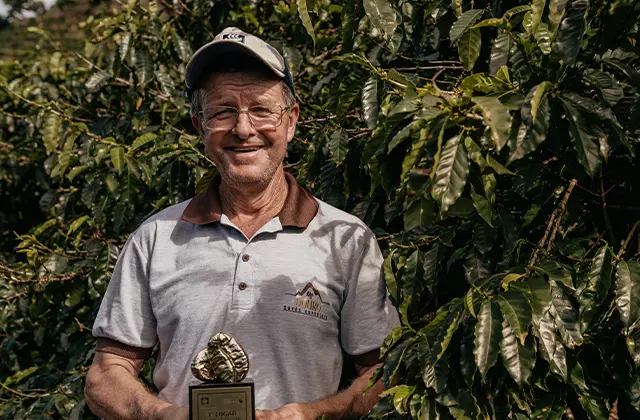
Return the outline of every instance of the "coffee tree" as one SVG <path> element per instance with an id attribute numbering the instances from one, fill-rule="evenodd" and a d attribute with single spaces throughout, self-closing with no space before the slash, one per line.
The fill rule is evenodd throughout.
<path id="1" fill-rule="evenodd" d="M 93 355 L 92 322 L 124 239 L 148 216 L 201 191 L 215 172 L 191 126 L 183 83 L 184 67 L 192 52 L 225 26 L 237 26 L 273 41 L 292 67 L 303 112 L 285 166 L 319 198 L 359 216 L 375 230 L 385 254 L 384 276 L 403 323 L 382 345 L 383 367 L 374 375 L 390 387 L 369 417 L 437 419 L 514 419 L 607 418 L 612 409 L 621 418 L 640 418 L 640 200 L 639 196 L 640 80 L 638 51 L 640 6 L 629 0 L 552 0 L 481 2 L 435 0 L 397 1 L 384 0 L 265 2 L 131 0 L 116 3 L 112 13 L 83 22 L 88 37 L 83 51 L 63 51 L 45 30 L 33 28 L 47 51 L 2 64 L 0 72 L 1 228 L 0 335 L 0 417 L 91 418 L 82 399 L 83 378 Z M 143 373 L 148 383 L 153 362 L 148 362 Z"/>

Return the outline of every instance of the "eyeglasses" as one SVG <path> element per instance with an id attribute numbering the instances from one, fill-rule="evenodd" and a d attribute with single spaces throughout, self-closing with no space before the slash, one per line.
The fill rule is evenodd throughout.
<path id="1" fill-rule="evenodd" d="M 208 129 L 214 131 L 227 131 L 232 129 L 236 126 L 239 114 L 246 113 L 253 127 L 257 130 L 272 130 L 278 127 L 282 122 L 284 112 L 291 108 L 277 105 L 256 105 L 244 110 L 226 106 L 215 106 L 207 108 L 199 113 L 203 118 L 203 125 Z"/>

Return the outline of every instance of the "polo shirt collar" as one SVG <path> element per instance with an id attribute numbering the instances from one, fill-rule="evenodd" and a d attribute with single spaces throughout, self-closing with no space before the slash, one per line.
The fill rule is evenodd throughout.
<path id="1" fill-rule="evenodd" d="M 306 228 L 318 211 L 319 205 L 312 195 L 302 188 L 292 175 L 285 172 L 285 177 L 288 187 L 288 191 L 283 208 L 278 215 L 280 223 L 283 227 L 288 226 Z M 218 189 L 222 178 L 218 175 L 212 179 L 212 180 L 204 191 L 193 198 L 189 203 L 182 214 L 181 219 L 194 224 L 201 225 L 220 221 L 222 217 L 222 212 Z"/>

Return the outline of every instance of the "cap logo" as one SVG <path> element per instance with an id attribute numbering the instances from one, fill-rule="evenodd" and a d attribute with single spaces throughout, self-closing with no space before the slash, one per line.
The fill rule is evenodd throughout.
<path id="1" fill-rule="evenodd" d="M 225 40 L 233 40 L 238 42 L 245 43 L 245 35 L 241 34 L 233 33 L 229 33 L 227 34 L 223 34 L 222 39 Z"/>

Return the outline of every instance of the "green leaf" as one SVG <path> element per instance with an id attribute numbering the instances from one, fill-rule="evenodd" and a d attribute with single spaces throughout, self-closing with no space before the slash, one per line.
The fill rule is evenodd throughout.
<path id="1" fill-rule="evenodd" d="M 89 92 L 95 92 L 105 86 L 108 81 L 112 76 L 108 73 L 104 72 L 98 72 L 91 75 L 86 83 L 86 87 Z"/>
<path id="2" fill-rule="evenodd" d="M 424 146 L 426 142 L 428 135 L 427 131 L 424 129 L 420 130 L 420 135 L 418 139 L 414 140 L 409 151 L 405 157 L 402 164 L 401 179 L 404 180 L 408 174 L 411 169 L 418 163 L 423 154 L 424 150 Z"/>
<path id="3" fill-rule="evenodd" d="M 590 323 L 599 305 L 603 302 L 607 295 L 611 284 L 612 264 L 612 256 L 607 246 L 603 246 L 596 254 L 592 263 L 591 268 L 586 280 L 577 290 L 579 296 L 578 300 L 580 304 L 580 319 L 582 331 L 585 331 Z"/>
<path id="4" fill-rule="evenodd" d="M 382 31 L 388 41 L 390 40 L 394 33 L 398 24 L 395 11 L 388 0 L 363 0 L 364 9 L 367 16 L 373 25 L 375 27 Z"/>
<path id="5" fill-rule="evenodd" d="M 502 320 L 497 304 L 489 299 L 484 301 L 478 314 L 475 332 L 475 344 L 474 353 L 476 365 L 484 380 L 489 369 L 496 363 L 499 349 L 499 345 L 502 335 Z"/>
<path id="6" fill-rule="evenodd" d="M 398 302 L 398 290 L 396 277 L 393 271 L 392 263 L 393 259 L 393 255 L 395 254 L 395 250 L 388 254 L 384 261 L 383 268 L 384 278 L 390 295 L 394 302 Z"/>
<path id="7" fill-rule="evenodd" d="M 154 64 L 153 59 L 149 53 L 145 50 L 137 52 L 136 71 L 136 76 L 140 85 L 144 86 L 145 85 L 153 80 L 154 72 Z"/>
<path id="8" fill-rule="evenodd" d="M 459 39 L 462 35 L 468 32 L 479 18 L 483 15 L 484 11 L 483 9 L 473 9 L 463 13 L 453 24 L 450 29 L 449 36 L 451 43 L 453 43 Z"/>
<path id="9" fill-rule="evenodd" d="M 69 181 L 73 181 L 76 176 L 85 171 L 88 169 L 88 165 L 80 165 L 71 169 L 67 175 L 67 177 Z"/>
<path id="10" fill-rule="evenodd" d="M 70 235 L 75 232 L 85 223 L 90 221 L 91 220 L 90 216 L 86 215 L 85 215 L 78 218 L 72 222 L 69 226 L 68 233 L 67 231 L 67 236 Z"/>
<path id="11" fill-rule="evenodd" d="M 509 56 L 513 43 L 513 38 L 510 32 L 503 32 L 496 38 L 491 50 L 490 59 L 490 74 L 495 75 L 499 71 L 502 66 L 508 65 Z"/>
<path id="12" fill-rule="evenodd" d="M 188 62 L 193 54 L 193 52 L 189 43 L 176 34 L 173 34 L 172 41 L 173 47 L 183 63 Z"/>
<path id="13" fill-rule="evenodd" d="M 532 0 L 531 5 L 531 24 L 532 32 L 535 34 L 540 23 L 546 3 L 546 0 Z"/>
<path id="14" fill-rule="evenodd" d="M 387 153 L 389 153 L 401 144 L 405 142 L 416 129 L 419 129 L 422 122 L 421 120 L 415 120 L 405 126 L 393 136 L 387 147 Z"/>
<path id="15" fill-rule="evenodd" d="M 503 18 L 487 18 L 489 19 L 485 19 L 478 23 L 472 26 L 474 27 L 471 28 L 492 27 L 497 27 L 504 28 L 507 24 L 507 20 Z"/>
<path id="16" fill-rule="evenodd" d="M 511 116 L 508 109 L 502 104 L 497 97 L 473 97 L 472 100 L 478 107 L 482 113 L 484 117 L 483 123 L 490 128 L 492 140 L 498 152 L 505 146 L 508 140 L 511 124 Z"/>
<path id="17" fill-rule="evenodd" d="M 494 242 L 497 235 L 497 230 L 490 226 L 483 220 L 478 220 L 474 227 L 472 236 L 474 245 L 477 250 L 481 252 L 482 255 L 486 257 L 493 247 Z"/>
<path id="18" fill-rule="evenodd" d="M 592 85 L 597 91 L 599 96 L 611 106 L 614 106 L 618 101 L 624 97 L 624 92 L 622 88 L 611 74 L 592 69 L 584 74 L 584 79 Z"/>
<path id="19" fill-rule="evenodd" d="M 423 275 L 423 284 L 430 293 L 434 294 L 438 281 L 439 267 L 442 256 L 440 250 L 441 245 L 438 243 L 434 243 L 431 247 L 424 255 L 422 263 Z"/>
<path id="20" fill-rule="evenodd" d="M 171 77 L 164 71 L 159 70 L 155 72 L 155 76 L 160 84 L 162 92 L 166 95 L 169 96 L 173 95 L 175 90 L 175 86 L 173 81 Z"/>
<path id="21" fill-rule="evenodd" d="M 617 266 L 616 276 L 615 299 L 616 306 L 620 314 L 620 318 L 625 328 L 628 328 L 633 325 L 640 322 L 640 264 L 636 261 L 620 261 Z"/>
<path id="22" fill-rule="evenodd" d="M 582 164 L 588 174 L 593 178 L 597 173 L 601 164 L 601 159 L 599 153 L 599 139 L 588 119 L 572 102 L 561 96 L 560 98 L 567 113 L 572 141 L 578 157 L 578 161 Z"/>
<path id="23" fill-rule="evenodd" d="M 573 64 L 576 60 L 581 47 L 582 41 L 586 26 L 585 16 L 588 8 L 588 0 L 570 0 L 569 6 L 566 11 L 563 19 L 558 28 L 556 43 L 559 55 L 566 64 Z"/>
<path id="24" fill-rule="evenodd" d="M 552 302 L 549 311 L 553 317 L 561 337 L 564 345 L 572 349 L 583 344 L 583 337 L 580 330 L 578 310 L 574 306 L 569 296 L 561 287 L 557 286 L 551 285 Z"/>
<path id="25" fill-rule="evenodd" d="M 519 130 L 516 138 L 511 138 L 509 147 L 511 152 L 509 162 L 512 162 L 521 158 L 533 151 L 546 139 L 550 118 L 550 110 L 546 90 L 551 85 L 547 82 L 543 82 L 530 90 L 521 109 L 521 115 L 523 122 L 525 131 Z"/>
<path id="26" fill-rule="evenodd" d="M 479 251 L 477 251 L 475 247 L 470 247 L 464 255 L 465 259 L 463 265 L 465 274 L 465 278 L 469 284 L 475 284 L 479 281 L 487 277 L 491 272 L 489 263 L 486 258 L 482 256 Z M 448 264 L 448 268 L 456 254 L 455 251 Z M 464 251 L 464 248 L 460 248 L 461 251 Z"/>
<path id="27" fill-rule="evenodd" d="M 551 37 L 547 23 L 540 23 L 537 28 L 535 32 L 535 37 L 538 42 L 538 46 L 544 54 L 551 54 Z"/>
<path id="28" fill-rule="evenodd" d="M 39 368 L 38 366 L 33 366 L 26 369 L 21 370 L 10 376 L 3 382 L 3 386 L 8 386 L 19 382 L 35 373 Z"/>
<path id="29" fill-rule="evenodd" d="M 131 45 L 133 38 L 133 34 L 130 32 L 126 32 L 122 35 L 119 47 L 119 53 L 121 61 L 124 62 L 126 61 L 129 54 Z"/>
<path id="30" fill-rule="evenodd" d="M 585 411 L 587 415 L 590 420 L 600 420 L 609 418 L 609 411 L 606 406 L 603 398 L 594 395 L 590 393 L 578 393 L 578 400 Z"/>
<path id="31" fill-rule="evenodd" d="M 524 345 L 528 332 L 529 327 L 532 322 L 532 311 L 530 303 L 525 294 L 519 291 L 508 291 L 496 297 L 505 321 L 509 324 L 511 331 L 516 337 L 520 344 Z"/>
<path id="32" fill-rule="evenodd" d="M 344 118 L 357 98 L 361 94 L 363 87 L 362 85 L 363 81 L 360 74 L 356 73 L 352 73 L 341 81 L 338 90 L 338 104 L 336 112 L 337 117 L 340 119 Z"/>
<path id="33" fill-rule="evenodd" d="M 47 154 L 51 154 L 57 149 L 61 133 L 62 119 L 58 114 L 51 113 L 47 115 L 42 128 L 42 134 L 43 140 Z"/>
<path id="34" fill-rule="evenodd" d="M 307 32 L 311 37 L 314 43 L 315 43 L 316 38 L 313 25 L 311 22 L 307 5 L 307 0 L 296 0 L 298 8 L 299 18 L 300 16 L 301 21 Z"/>
<path id="35" fill-rule="evenodd" d="M 470 29 L 461 36 L 458 41 L 458 52 L 460 60 L 465 68 L 468 70 L 472 70 L 480 54 L 481 42 L 481 30 L 476 28 L 477 29 Z"/>
<path id="36" fill-rule="evenodd" d="M 478 194 L 472 190 L 471 195 L 474 207 L 478 213 L 482 218 L 489 226 L 493 226 L 492 223 L 492 213 L 491 202 L 482 195 Z"/>
<path id="37" fill-rule="evenodd" d="M 122 173 L 125 163 L 125 155 L 123 147 L 118 146 L 110 149 L 110 154 L 112 163 L 118 174 Z"/>
<path id="38" fill-rule="evenodd" d="M 517 14 L 530 11 L 533 8 L 529 5 L 521 5 L 512 8 L 508 10 L 505 14 L 510 18 L 516 15 Z"/>
<path id="39" fill-rule="evenodd" d="M 462 330 L 460 354 L 460 369 L 465 382 L 469 388 L 473 385 L 476 369 L 475 358 L 473 352 L 474 349 L 475 329 L 472 321 L 462 325 L 463 330 Z M 470 306 L 472 309 L 473 305 Z"/>
<path id="40" fill-rule="evenodd" d="M 421 375 L 424 383 L 427 388 L 433 388 L 438 393 L 446 388 L 448 380 L 448 367 L 444 358 L 437 361 L 434 353 L 427 339 L 423 338 L 420 342 L 420 359 L 422 372 Z"/>
<path id="41" fill-rule="evenodd" d="M 513 330 L 512 325 L 505 319 L 502 325 L 502 339 L 500 343 L 500 351 L 504 366 L 516 383 L 520 386 L 529 381 L 531 374 L 536 362 L 536 352 L 535 341 L 533 337 L 528 337 L 525 343 L 521 344 L 518 341 L 517 335 Z"/>
<path id="42" fill-rule="evenodd" d="M 128 153 L 130 154 L 146 145 L 147 144 L 157 139 L 158 135 L 154 133 L 146 133 L 137 137 L 129 147 Z"/>
<path id="43" fill-rule="evenodd" d="M 432 191 L 432 195 L 435 200 L 440 203 L 441 214 L 445 213 L 456 201 L 461 195 L 464 189 L 469 171 L 469 160 L 460 135 L 458 135 L 448 140 L 444 146 L 442 152 L 438 165 L 435 171 L 434 185 Z"/>
<path id="44" fill-rule="evenodd" d="M 566 6 L 567 0 L 550 0 L 549 7 L 549 30 L 553 38 L 555 38 L 558 27 L 564 15 Z"/>
<path id="45" fill-rule="evenodd" d="M 349 139 L 347 133 L 344 129 L 340 128 L 332 133 L 329 139 L 328 144 L 329 149 L 331 153 L 333 159 L 338 165 L 342 163 L 346 156 L 348 152 L 348 143 Z"/>
<path id="46" fill-rule="evenodd" d="M 488 154 L 486 156 L 486 161 L 490 168 L 491 167 L 497 174 L 502 175 L 516 175 L 515 173 L 509 170 Z"/>
<path id="47" fill-rule="evenodd" d="M 541 319 L 548 310 L 551 300 L 549 284 L 541 277 L 534 276 L 527 279 L 526 281 L 514 282 L 510 284 L 510 290 L 518 290 L 523 292 L 527 297 L 531 305 L 532 311 L 532 319 L 534 324 L 538 325 Z"/>
<path id="48" fill-rule="evenodd" d="M 362 90 L 362 106 L 364 119 L 369 129 L 375 128 L 378 115 L 378 91 L 377 86 L 378 80 L 376 76 L 371 76 L 365 83 Z"/>

